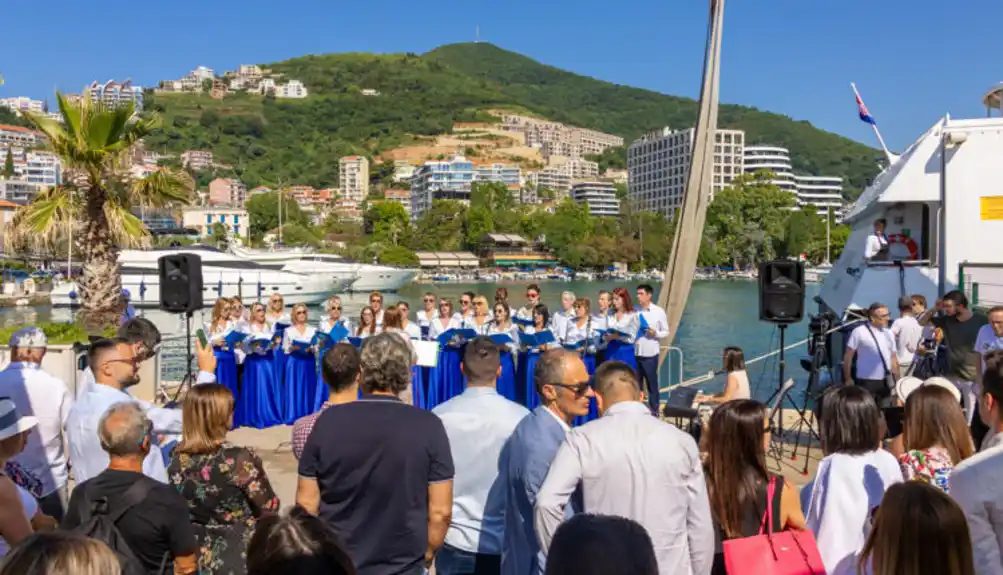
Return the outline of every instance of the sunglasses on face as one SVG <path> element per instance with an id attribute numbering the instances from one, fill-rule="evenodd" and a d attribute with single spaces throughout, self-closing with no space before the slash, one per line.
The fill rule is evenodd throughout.
<path id="1" fill-rule="evenodd" d="M 433 298 L 424 298 L 423 301 L 429 303 L 434 303 L 436 300 Z"/>
<path id="2" fill-rule="evenodd" d="M 122 363 L 134 366 L 137 366 L 139 362 L 138 358 L 135 357 L 127 359 L 109 359 L 104 363 Z"/>
<path id="3" fill-rule="evenodd" d="M 343 308 L 340 306 L 333 306 L 329 309 L 339 311 Z"/>
<path id="4" fill-rule="evenodd" d="M 582 382 L 573 384 L 557 383 L 550 384 L 555 387 L 564 388 L 573 391 L 577 397 L 581 397 L 585 395 L 589 389 L 591 384 L 589 381 Z"/>
<path id="5" fill-rule="evenodd" d="M 538 297 L 539 294 L 534 292 L 527 292 L 526 296 L 528 297 L 526 298 L 534 298 Z"/>

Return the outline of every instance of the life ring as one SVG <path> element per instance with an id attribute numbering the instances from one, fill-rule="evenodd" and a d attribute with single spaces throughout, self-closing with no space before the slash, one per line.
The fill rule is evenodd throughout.
<path id="1" fill-rule="evenodd" d="M 887 238 L 889 246 L 893 244 L 900 244 L 905 246 L 909 252 L 909 258 L 911 261 L 915 261 L 919 259 L 919 252 L 917 243 L 910 237 L 902 234 L 889 234 Z"/>

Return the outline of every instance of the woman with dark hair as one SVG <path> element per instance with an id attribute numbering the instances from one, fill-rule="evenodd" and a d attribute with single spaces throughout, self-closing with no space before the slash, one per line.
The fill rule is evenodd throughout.
<path id="1" fill-rule="evenodd" d="M 534 380 L 534 368 L 541 352 L 558 346 L 555 333 L 555 343 L 532 347 L 524 345 L 519 355 L 517 375 L 518 387 L 522 389 L 525 396 L 525 407 L 531 411 L 539 405 L 539 398 L 536 391 Z M 551 316 L 548 308 L 543 304 L 537 304 L 533 309 L 533 325 L 525 327 L 524 334 L 535 334 L 549 331 Z"/>
<path id="2" fill-rule="evenodd" d="M 633 304 L 629 293 L 624 287 L 617 287 L 612 291 L 613 313 L 607 320 L 607 331 L 605 338 L 607 345 L 603 360 L 617 360 L 625 362 L 636 371 L 637 367 L 634 346 L 636 335 L 640 330 L 639 316 L 633 310 Z"/>
<path id="3" fill-rule="evenodd" d="M 379 332 L 376 313 L 373 308 L 369 306 L 365 306 L 360 312 L 360 317 L 358 326 L 355 332 L 355 337 L 362 339 L 372 336 Z"/>
<path id="4" fill-rule="evenodd" d="M 903 444 L 906 451 L 899 459 L 904 479 L 922 481 L 949 493 L 948 479 L 955 466 L 975 453 L 974 445 L 965 417 L 958 400 L 948 389 L 935 385 L 924 385 L 909 394 L 906 400 L 904 414 Z"/>
<path id="5" fill-rule="evenodd" d="M 705 472 L 711 509 L 718 535 L 718 541 L 753 536 L 759 533 L 768 506 L 773 510 L 772 530 L 805 529 L 806 525 L 798 497 L 798 489 L 781 477 L 767 471 L 765 457 L 772 431 L 765 405 L 755 400 L 741 399 L 723 403 L 712 414 L 706 436 L 709 449 L 705 465 Z M 717 548 L 712 575 L 726 575 L 722 547 Z M 774 486 L 772 499 L 768 500 L 770 483 Z"/>
<path id="6" fill-rule="evenodd" d="M 859 573 L 869 573 L 873 575 L 976 575 L 969 526 L 962 510 L 956 502 L 943 492 L 923 482 L 910 481 L 890 487 L 873 516 L 870 532 L 859 558 Z"/>
<path id="7" fill-rule="evenodd" d="M 258 519 L 279 509 L 279 500 L 272 489 L 260 458 L 251 450 L 231 444 L 225 439 L 232 422 L 234 400 L 229 391 L 219 384 L 204 384 L 193 387 L 185 396 L 182 409 L 182 440 L 175 450 L 167 471 L 170 482 L 188 502 L 190 519 L 200 546 L 198 557 L 199 574 L 239 575 L 243 573 L 244 555 Z"/>
<path id="8" fill-rule="evenodd" d="M 695 402 L 709 404 L 722 404 L 735 399 L 750 399 L 751 395 L 749 379 L 745 367 L 744 351 L 740 348 L 735 346 L 729 346 L 724 348 L 722 355 L 723 361 L 723 369 L 727 375 L 723 391 L 718 394 L 708 395 L 700 394 L 696 397 Z"/>
<path id="9" fill-rule="evenodd" d="M 802 489 L 802 501 L 808 527 L 815 533 L 820 553 L 828 575 L 855 575 L 856 558 L 864 544 L 871 511 L 880 504 L 885 491 L 892 485 L 902 481 L 902 474 L 895 456 L 880 448 L 884 428 L 881 413 L 874 398 L 867 390 L 857 386 L 843 386 L 828 390 L 823 398 L 824 407 L 820 422 L 821 447 L 825 456 L 820 463 L 815 478 Z"/>
<path id="10" fill-rule="evenodd" d="M 299 506 L 295 506 L 287 513 L 266 517 L 260 521 L 248 547 L 246 566 L 248 575 L 310 575 L 322 573 L 329 575 L 356 575 L 356 570 L 351 559 L 340 543 L 332 530 L 319 518 L 312 515 Z"/>
<path id="11" fill-rule="evenodd" d="M 651 539 L 645 528 L 633 520 L 622 517 L 588 514 L 576 514 L 558 527 L 548 552 L 545 575 L 658 575 L 658 565 Z"/>

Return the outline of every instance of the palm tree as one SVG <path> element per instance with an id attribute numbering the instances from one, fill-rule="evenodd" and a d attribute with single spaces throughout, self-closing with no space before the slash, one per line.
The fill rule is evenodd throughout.
<path id="1" fill-rule="evenodd" d="M 45 242 L 64 229 L 73 233 L 74 244 L 82 262 L 82 273 L 77 282 L 83 320 L 89 329 L 113 325 L 118 319 L 118 304 L 121 287 L 117 258 L 122 247 L 147 245 L 149 234 L 141 220 L 131 213 L 131 208 L 142 206 L 154 208 L 190 203 L 194 186 L 190 177 L 182 171 L 164 168 L 138 180 L 129 174 L 130 156 L 138 142 L 158 127 L 159 117 L 135 117 L 133 104 L 111 107 L 86 98 L 75 104 L 57 92 L 56 97 L 62 122 L 29 113 L 24 114 L 48 139 L 48 146 L 62 161 L 66 183 L 42 193 L 30 204 L 19 209 L 10 231 L 14 241 L 31 236 L 33 242 Z"/>

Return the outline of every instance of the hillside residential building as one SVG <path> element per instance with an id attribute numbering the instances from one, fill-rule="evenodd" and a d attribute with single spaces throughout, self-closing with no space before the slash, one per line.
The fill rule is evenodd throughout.
<path id="1" fill-rule="evenodd" d="M 41 100 L 34 100 L 27 97 L 10 97 L 8 98 L 0 98 L 0 107 L 6 107 L 19 116 L 26 112 L 31 112 L 37 114 L 43 114 L 45 105 Z"/>
<path id="2" fill-rule="evenodd" d="M 236 207 L 243 206 L 246 199 L 246 186 L 238 180 L 230 178 L 216 178 L 209 183 L 208 205 L 213 206 L 231 206 Z"/>
<path id="3" fill-rule="evenodd" d="M 691 128 L 686 130 L 672 131 L 667 127 L 646 134 L 631 144 L 627 151 L 628 174 L 628 195 L 635 209 L 660 213 L 670 217 L 681 207 L 687 180 L 695 130 Z M 713 174 L 711 194 L 727 187 L 734 178 L 743 173 L 745 135 L 743 131 L 719 129 L 715 136 L 716 145 L 713 160 Z"/>
<path id="4" fill-rule="evenodd" d="M 345 219 L 360 222 L 363 220 L 363 214 L 360 203 L 353 200 L 340 198 L 333 201 L 332 211 Z"/>
<path id="5" fill-rule="evenodd" d="M 212 151 L 204 150 L 187 150 L 180 155 L 182 166 L 190 169 L 196 171 L 208 170 L 213 168 L 214 164 Z"/>
<path id="6" fill-rule="evenodd" d="M 760 171 L 770 171 L 774 176 L 770 181 L 781 189 L 796 193 L 797 187 L 794 177 L 788 149 L 776 146 L 756 145 L 758 146 L 746 146 L 744 153 L 744 164 L 743 168 L 745 173 L 753 174 Z"/>
<path id="7" fill-rule="evenodd" d="M 9 147 L 25 147 L 27 148 L 39 146 L 45 141 L 45 136 L 40 132 L 34 131 L 24 127 L 0 124 L 0 149 L 5 149 Z"/>
<path id="8" fill-rule="evenodd" d="M 569 196 L 577 203 L 588 207 L 590 215 L 604 217 L 614 217 L 619 215 L 619 202 L 614 184 L 607 181 L 582 181 L 573 183 Z"/>
<path id="9" fill-rule="evenodd" d="M 14 179 L 42 185 L 46 187 L 56 186 L 62 183 L 61 176 L 62 169 L 61 162 L 58 156 L 51 152 L 20 150 L 19 152 L 12 149 L 12 156 L 14 167 Z M 5 150 L 0 157 L 0 162 L 4 161 L 6 157 Z"/>
<path id="10" fill-rule="evenodd" d="M 393 179 L 397 183 L 401 183 L 410 184 L 411 178 L 417 170 L 417 166 L 410 165 L 407 160 L 397 160 L 394 162 L 395 168 Z"/>
<path id="11" fill-rule="evenodd" d="M 545 160 L 555 156 L 564 156 L 570 158 L 580 158 L 589 154 L 598 154 L 608 148 L 623 146 L 624 142 L 622 137 L 593 130 L 516 115 L 503 115 L 502 120 L 502 129 L 523 134 L 527 146 L 540 148 Z"/>
<path id="12" fill-rule="evenodd" d="M 338 191 L 334 189 L 316 189 L 310 186 L 293 186 L 283 189 L 283 196 L 293 198 L 302 209 L 313 210 L 318 207 L 324 207 L 330 205 Z"/>
<path id="13" fill-rule="evenodd" d="M 540 189 L 546 189 L 551 190 L 554 194 L 554 199 L 558 201 L 566 197 L 571 187 L 571 179 L 569 175 L 558 167 L 551 166 L 540 171 L 527 174 L 527 187 L 531 188 L 535 194 L 537 200 L 540 200 Z"/>
<path id="14" fill-rule="evenodd" d="M 285 98 L 300 99 L 308 97 L 308 91 L 301 81 L 297 80 L 291 80 L 285 84 L 275 86 L 275 98 Z"/>
<path id="15" fill-rule="evenodd" d="M 120 83 L 110 80 L 102 84 L 95 81 L 85 88 L 85 92 L 93 102 L 100 102 L 109 107 L 116 107 L 132 103 L 137 111 L 143 108 L 143 89 L 139 86 L 133 86 L 130 79 Z"/>
<path id="16" fill-rule="evenodd" d="M 794 176 L 797 187 L 797 202 L 799 207 L 803 209 L 814 207 L 819 215 L 824 215 L 829 211 L 835 215 L 841 214 L 846 206 L 842 193 L 842 178 L 836 177 L 801 175 Z"/>
<path id="17" fill-rule="evenodd" d="M 369 192 L 369 162 L 367 158 L 360 156 L 347 156 L 341 158 L 339 162 L 339 187 L 344 198 L 360 203 L 365 200 Z"/>
<path id="18" fill-rule="evenodd" d="M 487 182 L 502 183 L 508 186 L 521 186 L 522 182 L 521 167 L 499 163 L 483 166 L 475 168 L 475 181 L 482 182 Z"/>
<path id="19" fill-rule="evenodd" d="M 598 163 L 579 157 L 553 156 L 549 158 L 549 165 L 557 168 L 559 172 L 568 176 L 571 180 L 580 179 L 593 179 L 599 177 L 599 168 Z"/>
<path id="20" fill-rule="evenodd" d="M 246 240 L 249 234 L 250 222 L 247 211 L 243 208 L 218 206 L 198 207 L 185 208 L 182 212 L 182 227 L 197 229 L 201 235 L 208 237 L 212 235 L 212 228 L 214 224 L 220 224 L 225 227 L 229 236 Z"/>
<path id="21" fill-rule="evenodd" d="M 417 220 L 424 212 L 430 208 L 435 200 L 445 199 L 469 202 L 472 182 L 475 174 L 473 164 L 463 156 L 458 155 L 447 161 L 428 161 L 416 171 L 411 181 L 411 214 L 412 220 Z"/>
<path id="22" fill-rule="evenodd" d="M 793 173 L 788 149 L 776 146 L 747 146 L 745 150 L 744 169 L 745 173 L 754 173 L 764 169 L 772 172 L 773 176 L 770 181 L 782 189 L 794 193 L 797 199 L 797 210 L 810 206 L 815 208 L 818 214 L 825 215 L 830 208 L 833 214 L 838 214 L 846 206 L 842 194 L 842 179 L 837 177 L 798 175 Z"/>
<path id="23" fill-rule="evenodd" d="M 27 203 L 34 199 L 37 194 L 43 191 L 48 187 L 44 184 L 11 179 L 11 180 L 0 179 L 0 200 L 12 201 L 21 204 Z"/>
<path id="24" fill-rule="evenodd" d="M 411 191 L 404 189 L 386 189 L 384 192 L 384 201 L 389 201 L 396 202 L 402 205 L 410 219 L 411 213 L 411 200 L 410 202 Z"/>

